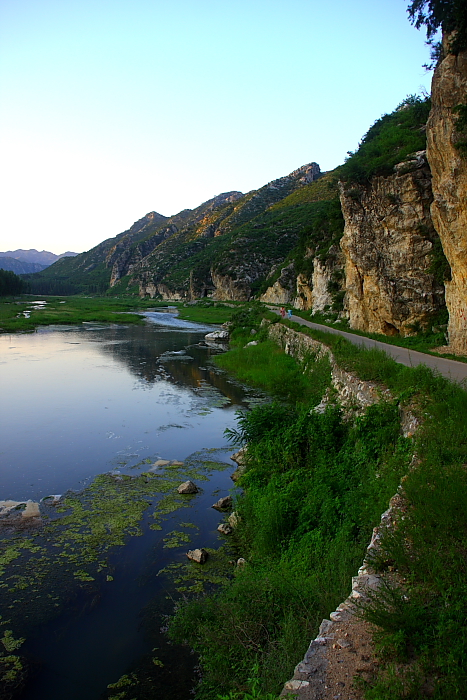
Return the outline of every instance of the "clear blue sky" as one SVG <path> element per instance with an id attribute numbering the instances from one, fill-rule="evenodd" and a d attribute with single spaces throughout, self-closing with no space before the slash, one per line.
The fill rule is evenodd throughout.
<path id="1" fill-rule="evenodd" d="M 421 67 L 429 58 L 424 34 L 411 27 L 406 15 L 407 0 L 221 0 L 0 0 L 0 251 L 23 248 L 81 252 L 122 231 L 153 209 L 166 216 L 193 207 L 223 191 L 238 190 L 247 192 L 314 160 L 326 171 L 341 163 L 374 121 L 397 106 L 406 95 L 430 89 L 431 76 Z"/>

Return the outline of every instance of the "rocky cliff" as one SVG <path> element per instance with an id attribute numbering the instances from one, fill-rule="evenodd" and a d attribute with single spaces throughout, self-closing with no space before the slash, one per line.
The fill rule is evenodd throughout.
<path id="1" fill-rule="evenodd" d="M 297 242 L 300 229 L 304 224 L 305 215 L 301 208 L 302 220 L 295 209 L 292 217 L 289 208 L 275 212 L 274 206 L 296 191 L 310 187 L 320 176 L 319 166 L 313 162 L 246 195 L 239 193 L 228 193 L 215 198 L 211 207 L 196 218 L 191 217 L 174 235 L 154 248 L 153 252 L 140 261 L 129 270 L 133 282 L 139 285 L 141 295 L 158 296 L 175 299 L 192 299 L 207 296 L 220 300 L 248 300 L 254 295 L 260 283 L 287 255 Z"/>
<path id="2" fill-rule="evenodd" d="M 395 166 L 396 172 L 390 176 L 374 176 L 368 184 L 341 183 L 340 189 L 342 210 L 345 218 L 345 227 L 341 245 L 345 258 L 345 307 L 351 328 L 386 335 L 408 335 L 421 326 L 425 328 L 444 303 L 444 289 L 430 270 L 433 262 L 433 247 L 438 237 L 431 220 L 430 207 L 432 201 L 431 176 L 424 152 L 419 152 L 411 158 Z"/>
<path id="3" fill-rule="evenodd" d="M 449 313 L 449 345 L 453 352 L 467 354 L 467 156 L 459 147 L 459 143 L 465 136 L 458 127 L 459 114 L 456 108 L 467 104 L 467 51 L 463 51 L 456 55 L 448 52 L 449 37 L 444 37 L 444 48 L 447 55 L 436 68 L 432 84 L 432 108 L 427 127 L 427 155 L 433 178 L 433 190 L 434 198 L 431 207 L 432 218 L 441 240 L 444 252 L 451 268 L 451 280 L 446 281 L 446 302 Z"/>
<path id="4" fill-rule="evenodd" d="M 420 329 L 427 329 L 445 308 L 443 277 L 448 265 L 429 211 L 433 200 L 430 169 L 424 151 L 426 124 L 430 107 L 429 100 L 410 96 L 392 113 L 383 117 L 374 124 L 363 138 L 359 148 L 345 164 L 329 175 L 328 201 L 322 210 L 317 209 L 297 247 L 289 256 L 290 261 L 271 277 L 270 286 L 261 297 L 264 302 L 284 303 L 332 318 L 347 318 L 351 328 L 386 335 L 409 335 Z M 334 210 L 333 190 L 339 178 L 340 222 Z"/>

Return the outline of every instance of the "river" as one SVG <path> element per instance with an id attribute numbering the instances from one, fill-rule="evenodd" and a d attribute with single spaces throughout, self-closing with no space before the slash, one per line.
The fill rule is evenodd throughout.
<path id="1" fill-rule="evenodd" d="M 44 527 L 20 531 L 4 525 L 0 534 L 10 547 L 25 539 L 32 544 L 24 547 L 0 580 L 3 589 L 0 612 L 3 626 L 12 630 L 13 638 L 26 638 L 18 652 L 26 662 L 28 680 L 16 697 L 26 700 L 95 700 L 126 695 L 124 688 L 106 689 L 126 674 L 136 683 L 128 697 L 189 698 L 195 677 L 195 660 L 186 649 L 169 646 L 162 630 L 176 594 L 172 577 L 160 573 L 165 566 L 185 566 L 187 550 L 197 547 L 219 548 L 222 542 L 216 528 L 225 516 L 210 506 L 234 487 L 230 477 L 235 467 L 223 430 L 234 427 L 237 408 L 265 399 L 232 381 L 212 364 L 212 357 L 218 350 L 202 344 L 205 334 L 214 328 L 180 320 L 170 312 L 148 312 L 146 326 L 91 325 L 43 328 L 32 334 L 0 335 L 0 358 L 2 379 L 0 500 L 40 501 Z M 176 485 L 189 474 L 201 489 L 198 495 L 172 500 Z M 105 527 L 96 535 L 103 509 L 113 506 L 120 509 L 105 517 Z M 62 516 L 67 526 L 52 531 Z M 143 504 L 135 516 L 133 504 Z M 57 501 L 41 501 L 52 494 Z M 54 508 L 50 505 L 66 503 L 67 507 Z M 160 459 L 175 463 L 160 466 Z M 119 522 L 123 512 L 128 521 Z"/>

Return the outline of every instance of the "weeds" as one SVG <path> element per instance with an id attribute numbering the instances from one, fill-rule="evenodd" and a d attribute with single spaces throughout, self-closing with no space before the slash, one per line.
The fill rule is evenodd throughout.
<path id="1" fill-rule="evenodd" d="M 278 693 L 297 661 L 303 654 L 321 619 L 345 597 L 351 576 L 359 566 L 373 526 L 406 470 L 410 455 L 409 442 L 399 437 L 399 416 L 396 404 L 387 403 L 371 407 L 366 416 L 352 423 L 345 421 L 338 407 L 329 407 L 323 415 L 312 411 L 312 392 L 303 391 L 287 403 L 272 402 L 239 415 L 237 431 L 230 435 L 238 442 L 248 442 L 248 467 L 240 482 L 245 492 L 235 506 L 241 517 L 235 536 L 237 549 L 248 563 L 236 572 L 231 584 L 209 596 L 195 599 L 180 606 L 170 628 L 170 633 L 175 640 L 188 642 L 200 655 L 204 678 L 198 689 L 198 698 L 211 698 L 218 692 L 225 698 L 246 698 L 251 696 L 250 671 L 253 663 L 259 664 L 255 692 L 261 696 Z M 261 365 L 274 349 L 267 341 L 241 351 L 253 351 L 245 359 L 245 366 L 256 367 L 253 352 L 258 356 L 257 375 L 263 381 Z M 223 356 L 237 358 L 235 368 L 238 374 L 238 353 L 234 351 Z M 313 377 L 305 375 L 301 380 L 313 384 Z M 300 366 L 295 363 L 298 378 Z"/>

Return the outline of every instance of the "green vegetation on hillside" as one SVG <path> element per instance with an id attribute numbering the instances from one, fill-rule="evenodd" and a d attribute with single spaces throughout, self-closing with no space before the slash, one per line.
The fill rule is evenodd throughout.
<path id="1" fill-rule="evenodd" d="M 186 641 L 200 653 L 203 675 L 196 697 L 211 699 L 221 693 L 246 698 L 251 682 L 251 668 L 255 668 L 258 697 L 279 691 L 317 632 L 319 622 L 349 594 L 350 580 L 361 564 L 373 528 L 403 479 L 404 520 L 383 536 L 383 553 L 374 563 L 382 572 L 388 569 L 401 577 L 396 587 L 383 589 L 366 614 L 382 630 L 378 636 L 379 670 L 366 684 L 367 700 L 390 700 L 463 697 L 466 678 L 467 625 L 465 620 L 467 523 L 467 427 L 465 422 L 467 392 L 424 367 L 410 368 L 396 363 L 383 352 L 356 347 L 336 335 L 307 331 L 327 344 L 341 367 L 391 389 L 394 400 L 373 405 L 363 417 L 344 420 L 338 406 L 329 406 L 323 414 L 311 410 L 319 395 L 307 396 L 306 381 L 316 386 L 318 377 L 323 378 L 317 394 L 322 395 L 330 377 L 311 357 L 291 371 L 285 363 L 289 384 L 295 382 L 297 391 L 283 392 L 285 373 L 269 383 L 283 401 L 258 407 L 238 417 L 238 429 L 230 434 L 248 447 L 248 460 L 235 507 L 241 519 L 235 531 L 236 547 L 248 564 L 235 570 L 234 579 L 209 596 L 196 597 L 180 605 L 169 629 L 174 639 Z M 267 374 L 261 366 L 271 351 L 267 342 L 244 348 L 253 326 L 260 341 L 264 334 L 257 313 L 237 314 L 236 349 L 216 360 L 240 377 L 255 376 L 259 384 Z M 413 439 L 400 435 L 400 408 L 405 406 L 424 421 Z M 292 377 L 296 371 L 304 372 L 300 383 Z"/>
<path id="2" fill-rule="evenodd" d="M 376 121 L 364 136 L 357 150 L 350 154 L 345 164 L 336 169 L 341 180 L 365 184 L 373 175 L 387 175 L 392 174 L 395 165 L 405 160 L 410 154 L 425 149 L 426 143 L 425 125 L 428 118 L 432 100 L 413 95 L 408 97 L 390 114 L 386 114 Z"/>
<path id="3" fill-rule="evenodd" d="M 33 294 L 42 295 L 71 295 L 83 293 L 88 294 L 104 294 L 108 288 L 110 280 L 110 270 L 100 261 L 93 262 L 83 269 L 77 268 L 77 261 L 74 257 L 62 258 L 40 273 L 23 275 L 23 279 L 27 280 Z"/>
<path id="4" fill-rule="evenodd" d="M 290 222 L 294 221 L 296 226 L 297 242 L 274 272 L 263 279 L 252 288 L 260 295 L 279 278 L 283 267 L 293 262 L 295 272 L 310 278 L 313 271 L 313 260 L 315 256 L 325 259 L 332 247 L 338 244 L 343 234 L 344 224 L 338 193 L 336 171 L 331 171 L 317 181 L 297 190 L 269 209 L 273 212 L 281 212 Z"/>

